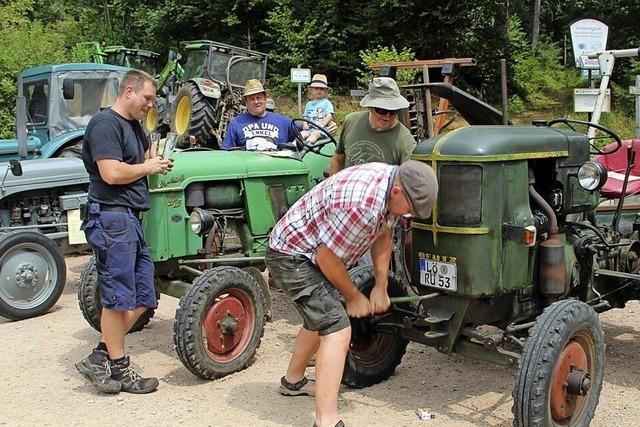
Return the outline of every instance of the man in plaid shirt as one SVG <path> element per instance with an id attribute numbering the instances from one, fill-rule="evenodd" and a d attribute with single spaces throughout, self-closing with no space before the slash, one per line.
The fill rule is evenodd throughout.
<path id="1" fill-rule="evenodd" d="M 274 280 L 292 299 L 303 320 L 286 374 L 281 379 L 280 393 L 287 395 L 315 395 L 316 426 L 343 426 L 338 415 L 337 400 L 346 354 L 349 347 L 351 332 L 349 317 L 361 317 L 386 311 L 390 305 L 387 289 L 387 280 L 392 248 L 392 228 L 399 218 L 405 215 L 428 219 L 437 194 L 437 184 L 435 174 L 427 164 L 416 161 L 408 161 L 399 166 L 371 163 L 350 167 L 322 182 L 293 205 L 272 230 L 265 262 Z M 347 271 L 369 247 L 372 254 L 375 279 L 375 285 L 368 299 L 353 284 Z M 316 354 L 316 385 L 304 376 L 308 362 Z M 340 300 L 340 294 L 346 302 L 346 310 Z"/>

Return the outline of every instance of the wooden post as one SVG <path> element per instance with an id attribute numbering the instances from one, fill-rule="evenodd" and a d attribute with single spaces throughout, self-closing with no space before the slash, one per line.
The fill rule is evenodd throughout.
<path id="1" fill-rule="evenodd" d="M 438 114 L 436 118 L 436 122 L 434 130 L 437 136 L 444 125 L 445 125 L 447 117 L 445 112 L 449 106 L 449 101 L 444 98 L 440 98 L 437 110 Z M 444 83 L 449 84 L 453 84 L 453 74 L 446 74 L 444 77 Z"/>
<path id="2" fill-rule="evenodd" d="M 432 112 L 431 93 L 429 88 L 425 86 L 424 95 L 424 99 L 425 117 L 427 129 L 427 135 L 429 138 L 434 136 L 433 117 Z M 423 84 L 430 84 L 429 71 L 429 67 L 425 65 L 423 68 Z"/>
<path id="3" fill-rule="evenodd" d="M 640 139 L 640 75 L 636 76 L 635 86 L 631 86 L 628 91 L 635 96 L 636 120 L 636 139 Z"/>

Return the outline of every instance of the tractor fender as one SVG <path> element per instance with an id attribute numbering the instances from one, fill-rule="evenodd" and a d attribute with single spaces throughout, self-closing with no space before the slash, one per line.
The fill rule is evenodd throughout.
<path id="1" fill-rule="evenodd" d="M 188 80 L 196 84 L 202 95 L 208 98 L 217 99 L 221 98 L 221 89 L 220 84 L 212 80 L 203 78 L 196 78 Z"/>
<path id="2" fill-rule="evenodd" d="M 81 142 L 84 136 L 85 132 L 85 128 L 82 128 L 61 134 L 52 139 L 46 144 L 42 147 L 41 152 L 40 158 L 49 158 L 54 157 L 54 155 L 66 146 L 70 146 L 76 143 Z"/>

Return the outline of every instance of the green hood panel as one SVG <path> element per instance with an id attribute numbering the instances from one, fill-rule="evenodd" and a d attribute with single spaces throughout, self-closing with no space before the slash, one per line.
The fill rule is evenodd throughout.
<path id="1" fill-rule="evenodd" d="M 309 175 L 309 167 L 302 161 L 296 158 L 278 157 L 258 152 L 244 151 L 186 151 L 174 153 L 174 165 L 172 171 L 166 175 L 157 175 L 149 177 L 150 190 L 185 188 L 191 182 L 238 179 L 261 177 L 291 175 Z"/>
<path id="2" fill-rule="evenodd" d="M 471 126 L 457 129 L 446 134 L 431 138 L 418 145 L 413 153 L 412 158 L 419 160 L 470 160 L 478 162 L 505 161 L 529 158 L 564 157 L 568 155 L 568 135 L 578 135 L 574 132 L 558 129 L 539 126 Z"/>

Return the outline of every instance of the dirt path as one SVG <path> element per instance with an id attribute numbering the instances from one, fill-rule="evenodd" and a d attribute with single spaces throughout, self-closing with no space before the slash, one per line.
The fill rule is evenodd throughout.
<path id="1" fill-rule="evenodd" d="M 291 398 L 277 394 L 277 381 L 284 371 L 299 322 L 298 314 L 279 293 L 274 293 L 274 321 L 268 325 L 254 364 L 244 371 L 216 381 L 201 381 L 183 367 L 173 349 L 173 320 L 178 300 L 163 295 L 157 313 L 146 330 L 128 337 L 129 351 L 134 361 L 148 374 L 162 378 L 158 392 L 143 396 L 124 394 L 110 396 L 98 393 L 72 366 L 94 346 L 98 335 L 84 320 L 77 306 L 76 291 L 81 269 L 88 257 L 68 257 L 68 284 L 63 295 L 53 310 L 45 316 L 12 323 L 0 317 L 0 425 L 106 425 L 167 426 L 171 425 L 248 426 L 311 426 L 313 422 L 313 400 L 306 397 Z M 371 388 L 359 390 L 345 389 L 341 395 L 340 407 L 346 426 L 468 426 L 475 425 L 510 426 L 512 421 L 511 411 L 514 370 L 457 356 L 445 356 L 429 348 L 411 344 L 396 374 L 391 379 Z M 640 426 L 640 396 L 638 355 L 640 351 L 640 304 L 634 302 L 626 309 L 612 311 L 601 315 L 607 342 L 605 383 L 593 426 Z M 426 408 L 437 417 L 429 421 L 420 421 L 415 414 L 416 408 Z"/>

